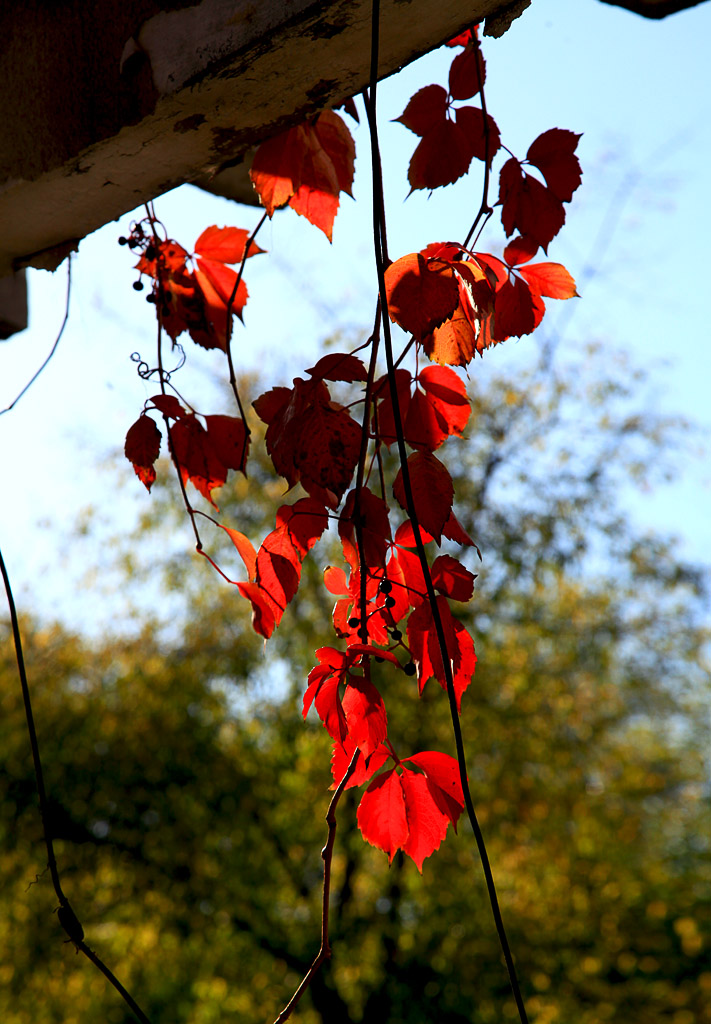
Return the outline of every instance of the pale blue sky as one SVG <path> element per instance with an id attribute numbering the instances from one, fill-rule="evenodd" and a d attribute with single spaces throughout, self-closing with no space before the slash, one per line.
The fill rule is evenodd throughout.
<path id="1" fill-rule="evenodd" d="M 561 341 L 561 359 L 592 337 L 648 366 L 655 404 L 711 426 L 705 247 L 708 230 L 708 170 L 711 154 L 711 95 L 707 69 L 711 3 L 655 23 L 594 0 L 537 0 L 501 40 L 486 40 L 488 106 L 508 147 L 522 157 L 537 134 L 554 126 L 584 133 L 578 150 L 585 175 L 560 236 L 552 243 L 548 258 L 565 263 L 578 281 L 581 294 Z M 129 354 L 137 349 L 149 359 L 155 343 L 150 307 L 133 290 L 130 254 L 115 243 L 132 218 L 128 216 L 86 238 L 75 261 L 71 320 L 54 360 L 16 410 L 0 419 L 7 497 L 0 507 L 0 542 L 13 577 L 38 609 L 86 618 L 86 595 L 76 602 L 66 596 L 67 570 L 56 561 L 77 510 L 89 501 L 131 518 L 150 498 L 125 464 L 127 483 L 116 496 L 108 478 L 95 472 L 107 452 L 118 447 L 151 391 L 137 377 Z M 271 255 L 250 262 L 246 277 L 251 295 L 234 347 L 238 366 L 282 381 L 300 373 L 317 358 L 323 338 L 335 329 L 360 330 L 372 322 L 375 289 L 370 222 L 367 135 L 357 130 L 356 204 L 346 198 L 336 222 L 333 248 L 319 232 L 290 211 L 277 215 L 259 238 Z M 437 240 L 463 238 L 479 202 L 480 178 L 477 173 L 428 197 L 407 195 L 406 169 L 416 138 L 399 124 L 391 124 L 416 89 L 431 82 L 444 82 L 453 51 L 439 50 L 383 84 L 379 96 L 391 254 L 393 258 Z M 684 555 L 707 562 L 711 538 L 711 495 L 706 457 L 688 457 L 675 488 L 628 499 L 631 512 L 644 526 L 679 532 Z M 1 346 L 0 403 L 7 404 L 46 355 L 62 317 L 66 275 L 63 267 L 55 274 L 31 272 L 31 327 Z M 157 210 L 172 235 L 189 248 L 206 224 L 253 226 L 260 213 L 185 187 L 157 200 Z M 180 386 L 197 407 L 211 412 L 210 372 L 223 370 L 220 354 L 203 352 L 186 342 L 191 370 L 183 371 Z M 512 374 L 535 353 L 535 336 L 502 346 L 487 357 L 485 368 Z M 497 217 L 486 242 L 495 250 L 504 240 Z M 553 324 L 563 304 L 549 303 Z M 192 545 L 186 528 L 186 558 Z"/>

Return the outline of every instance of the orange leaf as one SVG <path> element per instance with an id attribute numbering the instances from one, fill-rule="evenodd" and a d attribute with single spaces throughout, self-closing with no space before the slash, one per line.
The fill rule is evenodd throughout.
<path id="1" fill-rule="evenodd" d="M 194 251 L 197 255 L 207 259 L 219 261 L 223 263 L 241 263 L 244 257 L 246 245 L 250 233 L 246 230 L 233 227 L 219 228 L 215 224 L 205 229 L 196 241 Z M 265 252 L 253 240 L 249 248 L 249 257 Z"/>
<path id="2" fill-rule="evenodd" d="M 419 253 L 411 253 L 396 261 L 385 272 L 385 284 L 390 318 L 420 340 L 454 313 L 458 300 L 458 285 L 451 266 L 439 260 L 428 261 Z"/>
<path id="3" fill-rule="evenodd" d="M 520 268 L 520 272 L 527 282 L 533 293 L 557 299 L 566 299 L 578 296 L 574 279 L 563 265 L 555 263 L 540 263 Z"/>

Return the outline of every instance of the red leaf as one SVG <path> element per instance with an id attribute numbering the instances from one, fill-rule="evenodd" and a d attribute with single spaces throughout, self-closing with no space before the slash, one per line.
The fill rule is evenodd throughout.
<path id="1" fill-rule="evenodd" d="M 447 94 L 443 87 L 436 85 L 429 85 L 419 90 L 409 101 L 403 113 L 397 120 L 419 136 L 423 136 L 445 120 L 447 112 Z"/>
<path id="2" fill-rule="evenodd" d="M 394 540 L 396 544 L 405 547 L 412 548 L 416 548 L 416 543 L 413 526 L 411 521 L 407 519 L 400 525 L 396 531 Z M 435 539 L 420 525 L 420 532 L 423 543 L 428 543 Z"/>
<path id="3" fill-rule="evenodd" d="M 431 569 L 432 580 L 434 588 L 447 597 L 460 602 L 468 602 L 473 595 L 474 582 L 477 577 L 472 573 L 457 560 L 451 556 L 445 554 L 437 557 L 433 563 Z"/>
<path id="4" fill-rule="evenodd" d="M 308 678 L 308 686 L 303 699 L 303 717 L 305 718 L 313 702 L 325 728 L 334 740 L 343 742 L 348 734 L 345 715 L 338 692 L 339 684 L 343 682 L 347 666 L 347 656 L 332 648 L 327 647 L 316 650 L 319 664 L 310 671 Z"/>
<path id="5" fill-rule="evenodd" d="M 233 227 L 219 228 L 215 224 L 204 230 L 195 243 L 194 253 L 207 259 L 236 264 L 242 262 L 250 232 L 246 230 Z M 265 252 L 253 240 L 249 248 L 249 257 Z"/>
<path id="6" fill-rule="evenodd" d="M 371 778 L 373 774 L 381 768 L 391 755 L 386 746 L 382 745 L 368 757 L 360 756 L 356 764 L 355 770 L 344 788 L 348 789 L 362 785 Z M 331 768 L 334 781 L 333 789 L 340 783 L 351 761 L 356 748 L 351 738 L 347 736 L 343 743 L 335 740 L 331 762 Z"/>
<path id="7" fill-rule="evenodd" d="M 473 27 L 462 32 L 448 41 L 445 45 L 449 47 L 461 46 L 465 47 L 473 43 L 478 37 L 478 25 L 474 25 Z"/>
<path id="8" fill-rule="evenodd" d="M 142 414 L 139 418 L 129 429 L 126 436 L 124 449 L 126 457 L 133 465 L 135 473 L 149 491 L 156 478 L 154 464 L 159 455 L 162 434 L 151 417 Z"/>
<path id="9" fill-rule="evenodd" d="M 275 209 L 287 203 L 321 229 L 331 241 L 333 223 L 339 204 L 339 192 L 344 191 L 350 194 L 352 185 L 355 149 L 351 134 L 342 119 L 331 111 L 325 111 L 315 120 L 295 127 L 265 142 L 257 149 L 250 172 L 250 177 L 262 203 L 271 217 Z"/>
<path id="10" fill-rule="evenodd" d="M 276 517 L 277 528 L 287 531 L 295 550 L 301 559 L 305 557 L 325 531 L 328 525 L 328 515 L 325 507 L 311 497 L 300 499 L 292 505 L 284 505 L 279 508 Z"/>
<path id="11" fill-rule="evenodd" d="M 454 313 L 459 297 L 457 282 L 451 267 L 439 260 L 426 261 L 420 253 L 411 253 L 394 262 L 385 272 L 385 284 L 390 318 L 419 340 Z"/>
<path id="12" fill-rule="evenodd" d="M 172 425 L 170 434 L 175 456 L 180 466 L 183 482 L 189 480 L 206 499 L 217 508 L 212 498 L 212 491 L 226 483 L 227 469 L 216 453 L 207 432 L 192 413 L 178 420 Z"/>
<path id="13" fill-rule="evenodd" d="M 245 472 L 250 439 L 244 422 L 241 418 L 222 415 L 208 415 L 204 417 L 207 425 L 207 432 L 211 443 L 220 461 L 229 469 Z"/>
<path id="14" fill-rule="evenodd" d="M 424 135 L 413 153 L 408 170 L 408 179 L 412 191 L 422 189 L 432 189 L 453 183 L 468 172 L 478 140 L 470 135 L 468 129 L 460 121 L 458 110 L 456 122 L 447 118 L 434 126 Z"/>
<path id="15" fill-rule="evenodd" d="M 519 235 L 510 242 L 504 250 L 504 260 L 510 266 L 516 266 L 527 262 L 535 255 L 539 247 L 539 243 L 529 236 Z"/>
<path id="16" fill-rule="evenodd" d="M 445 367 L 428 366 L 422 369 L 418 375 L 418 381 L 425 390 L 428 400 L 440 414 L 446 424 L 448 434 L 454 434 L 461 436 L 471 414 L 471 406 L 466 393 L 466 386 L 460 377 L 453 371 Z"/>
<path id="17" fill-rule="evenodd" d="M 238 278 L 237 273 L 223 263 L 214 260 L 204 259 L 198 259 L 195 275 L 198 283 L 208 304 L 208 319 L 218 325 L 221 330 L 226 322 L 228 304 Z M 242 318 L 242 312 L 248 298 L 248 292 L 243 277 L 239 282 L 232 305 L 232 313 Z M 206 278 L 211 288 L 206 288 Z"/>
<path id="18" fill-rule="evenodd" d="M 573 193 L 581 185 L 582 173 L 579 162 L 574 153 L 581 135 L 562 129 L 554 128 L 545 132 L 534 141 L 527 152 L 527 160 L 541 171 L 551 192 L 561 201 L 568 202 L 572 200 Z"/>
<path id="19" fill-rule="evenodd" d="M 375 383 L 373 390 L 373 396 L 378 400 L 377 413 L 373 417 L 373 431 L 377 433 L 378 438 L 389 447 L 396 442 L 397 438 L 389 378 L 386 374 Z M 412 379 L 410 371 L 398 368 L 394 373 L 395 384 L 397 391 L 399 412 L 403 424 L 407 418 L 411 396 L 410 388 Z"/>
<path id="20" fill-rule="evenodd" d="M 433 451 L 440 447 L 448 435 L 447 424 L 443 417 L 423 392 L 417 389 L 412 396 L 408 411 L 408 415 L 404 425 L 404 435 L 406 443 L 414 448 Z"/>
<path id="21" fill-rule="evenodd" d="M 250 601 L 253 609 L 252 618 L 252 625 L 255 631 L 267 639 L 271 637 L 276 624 L 274 614 L 272 610 L 273 604 L 257 582 L 237 583 L 240 593 Z"/>
<path id="22" fill-rule="evenodd" d="M 549 244 L 562 227 L 565 220 L 565 213 L 562 202 L 547 188 L 534 178 L 522 172 L 520 162 L 511 157 L 503 166 L 500 173 L 499 203 L 502 204 L 502 221 L 507 237 L 517 230 L 523 235 L 528 235 L 546 251 Z"/>
<path id="23" fill-rule="evenodd" d="M 366 566 L 370 569 L 384 566 L 388 541 L 391 536 L 388 508 L 384 501 L 366 487 L 361 487 L 359 506 L 356 510 L 357 491 L 354 489 L 349 492 L 340 517 L 338 531 L 342 542 L 350 544 L 353 551 L 353 558 L 358 560 L 356 521 L 356 516 L 360 520 L 362 531 L 363 554 Z"/>
<path id="24" fill-rule="evenodd" d="M 166 416 L 170 418 L 179 419 L 187 414 L 178 400 L 175 396 L 167 395 L 158 395 L 153 397 L 149 400 L 153 406 Z"/>
<path id="25" fill-rule="evenodd" d="M 469 161 L 474 157 L 482 161 L 488 160 L 489 166 L 501 146 L 500 132 L 494 119 L 488 114 L 485 122 L 483 112 L 480 108 L 466 106 L 457 109 L 457 125 L 465 134 L 471 155 Z"/>
<path id="26" fill-rule="evenodd" d="M 238 530 L 218 524 L 229 536 L 247 568 L 249 580 L 254 582 L 256 575 L 256 568 L 257 552 L 249 539 Z"/>
<path id="27" fill-rule="evenodd" d="M 526 282 L 517 276 L 513 275 L 496 291 L 495 306 L 495 329 L 497 337 L 501 340 L 513 335 L 518 337 L 532 332 L 541 320 L 545 307 L 540 299 L 532 293 Z"/>
<path id="28" fill-rule="evenodd" d="M 387 737 L 387 716 L 382 698 L 376 687 L 366 679 L 350 675 L 342 704 L 346 717 L 348 736 L 366 757 L 373 753 Z"/>
<path id="29" fill-rule="evenodd" d="M 367 380 L 367 371 L 362 361 L 354 355 L 343 353 L 329 353 L 321 358 L 313 368 L 306 370 L 313 378 L 335 381 L 351 382 Z"/>
<path id="30" fill-rule="evenodd" d="M 442 530 L 451 513 L 454 491 L 452 479 L 447 469 L 435 456 L 426 451 L 417 451 L 407 459 L 417 519 L 439 544 L 441 538 Z M 406 502 L 401 468 L 393 485 L 393 494 L 403 510 L 408 511 Z"/>
<path id="31" fill-rule="evenodd" d="M 301 561 L 287 530 L 277 529 L 268 534 L 257 552 L 256 571 L 256 581 L 265 593 L 273 611 L 276 626 L 280 623 L 283 613 L 298 589 L 301 572 Z"/>
<path id="32" fill-rule="evenodd" d="M 477 46 L 469 46 L 455 57 L 449 70 L 449 91 L 452 98 L 456 100 L 461 100 L 471 98 L 479 92 L 485 81 L 485 62 L 480 50 Z"/>
<path id="33" fill-rule="evenodd" d="M 411 857 L 421 873 L 423 861 L 437 849 L 445 838 L 449 823 L 449 819 L 434 799 L 428 780 L 424 775 L 405 770 L 399 779 L 403 790 L 408 828 L 408 837 L 402 848 L 404 853 Z"/>
<path id="34" fill-rule="evenodd" d="M 442 688 L 446 690 L 446 680 L 439 643 L 431 608 L 428 602 L 422 602 L 410 615 L 407 626 L 408 643 L 417 668 L 420 694 L 429 679 L 433 677 L 439 681 Z M 476 659 L 473 640 L 463 624 L 452 615 L 445 597 L 437 596 L 437 603 L 444 632 L 448 656 L 451 663 L 457 708 L 461 711 L 461 699 L 474 674 Z"/>
<path id="35" fill-rule="evenodd" d="M 456 759 L 446 754 L 434 751 L 425 751 L 402 760 L 404 765 L 414 764 L 424 771 L 434 800 L 452 823 L 456 832 L 458 819 L 465 805 L 458 763 Z"/>
<path id="36" fill-rule="evenodd" d="M 574 280 L 565 267 L 556 263 L 540 263 L 520 268 L 521 275 L 525 278 L 532 292 L 549 297 L 559 299 L 566 299 L 578 296 Z"/>
<path id="37" fill-rule="evenodd" d="M 401 779 L 394 768 L 376 777 L 369 785 L 360 802 L 357 814 L 358 824 L 365 840 L 372 845 L 384 851 L 388 856 L 391 863 L 396 852 L 405 845 L 409 836 L 404 795 Z"/>
<path id="38" fill-rule="evenodd" d="M 469 546 L 474 547 L 481 560 L 481 554 L 477 546 L 461 525 L 452 511 L 448 520 L 443 529 L 443 536 L 458 543 L 463 546 Z"/>

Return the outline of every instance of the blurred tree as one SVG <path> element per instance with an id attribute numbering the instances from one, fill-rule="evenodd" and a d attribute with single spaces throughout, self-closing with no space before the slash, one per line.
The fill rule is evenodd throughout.
<path id="1" fill-rule="evenodd" d="M 599 374 L 593 351 L 565 376 L 539 371 L 513 382 L 489 377 L 471 385 L 476 414 L 456 472 L 457 514 L 482 547 L 484 562 L 471 612 L 480 662 L 463 714 L 471 777 L 533 1023 L 696 1024 L 711 1021 L 711 890 L 708 749 L 708 650 L 702 574 L 677 560 L 672 542 L 640 536 L 620 512 L 619 493 L 632 476 L 646 485 L 670 468 L 682 425 L 631 412 L 628 391 Z M 269 1021 L 290 994 L 317 948 L 330 743 L 318 722 L 302 723 L 298 698 L 314 648 L 328 631 L 328 599 L 308 560 L 301 592 L 264 654 L 235 591 L 168 544 L 177 504 L 167 488 L 158 488 L 137 534 L 106 554 L 105 579 L 130 597 L 142 575 L 152 578 L 155 610 L 134 609 L 132 628 L 94 644 L 55 625 L 25 621 L 29 668 L 65 889 L 83 920 L 89 942 L 104 954 L 156 1024 Z M 298 1012 L 305 1024 L 374 1020 L 397 1024 L 485 1022 L 515 1017 L 470 835 L 465 824 L 418 873 L 411 863 L 393 862 L 364 844 L 355 826 L 356 795 L 351 791 L 340 805 L 333 910 L 334 961 L 318 975 Z M 5 885 L 0 896 L 0 1018 L 8 1024 L 122 1024 L 132 1017 L 96 972 L 77 956 L 47 912 L 51 903 L 13 652 L 8 637 L 0 664 L 0 857 Z M 412 750 L 450 748 L 447 702 L 435 686 L 426 688 L 422 715 L 414 684 L 398 696 L 403 745 Z M 238 480 L 219 499 L 226 518 L 247 533 L 265 533 L 279 492 L 256 457 L 249 492 Z M 234 552 L 225 546 L 220 564 L 234 564 Z M 324 541 L 322 565 L 335 555 Z"/>

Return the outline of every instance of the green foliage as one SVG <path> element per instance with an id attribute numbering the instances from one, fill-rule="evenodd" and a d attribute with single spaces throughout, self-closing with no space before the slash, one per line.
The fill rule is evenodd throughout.
<path id="1" fill-rule="evenodd" d="M 480 666 L 462 708 L 472 787 L 534 1023 L 686 1024 L 711 1021 L 711 885 L 708 796 L 708 635 L 702 626 L 702 574 L 676 560 L 673 544 L 637 535 L 620 513 L 616 495 L 633 472 L 644 480 L 663 469 L 679 426 L 630 413 L 625 391 L 582 367 L 572 383 L 541 373 L 515 383 L 492 379 L 472 391 L 476 416 L 455 474 L 459 517 L 481 546 L 484 559 L 472 612 Z M 142 629 L 91 643 L 56 626 L 24 621 L 28 665 L 65 889 L 84 925 L 89 944 L 102 954 L 156 1024 L 202 1024 L 272 1020 L 307 967 L 318 946 L 324 817 L 329 797 L 328 738 L 318 722 L 302 724 L 298 699 L 313 648 L 328 629 L 328 601 L 314 571 L 308 570 L 297 600 L 264 654 L 236 592 L 180 551 L 156 556 L 159 541 L 174 532 L 176 497 L 157 487 L 155 508 L 136 537 L 110 556 L 126 593 L 147 573 L 162 593 L 186 595 L 146 619 Z M 389 870 L 385 856 L 365 845 L 355 825 L 356 795 L 348 793 L 339 807 L 332 918 L 334 955 L 296 1012 L 306 1024 L 374 1020 L 397 1024 L 489 1022 L 515 1017 L 468 826 L 427 862 L 422 876 L 399 855 Z M 122 1024 L 132 1019 L 115 994 L 62 937 L 47 876 L 22 707 L 9 635 L 0 661 L 0 863 L 0 1018 L 8 1024 Z M 414 682 L 406 681 L 400 721 L 407 749 L 450 749 L 448 713 L 442 692 L 426 689 L 427 714 L 421 714 Z M 229 520 L 246 533 L 265 531 L 277 494 L 269 494 L 257 461 L 247 499 L 238 483 L 218 499 Z M 384 695 L 395 681 L 383 672 Z"/>

